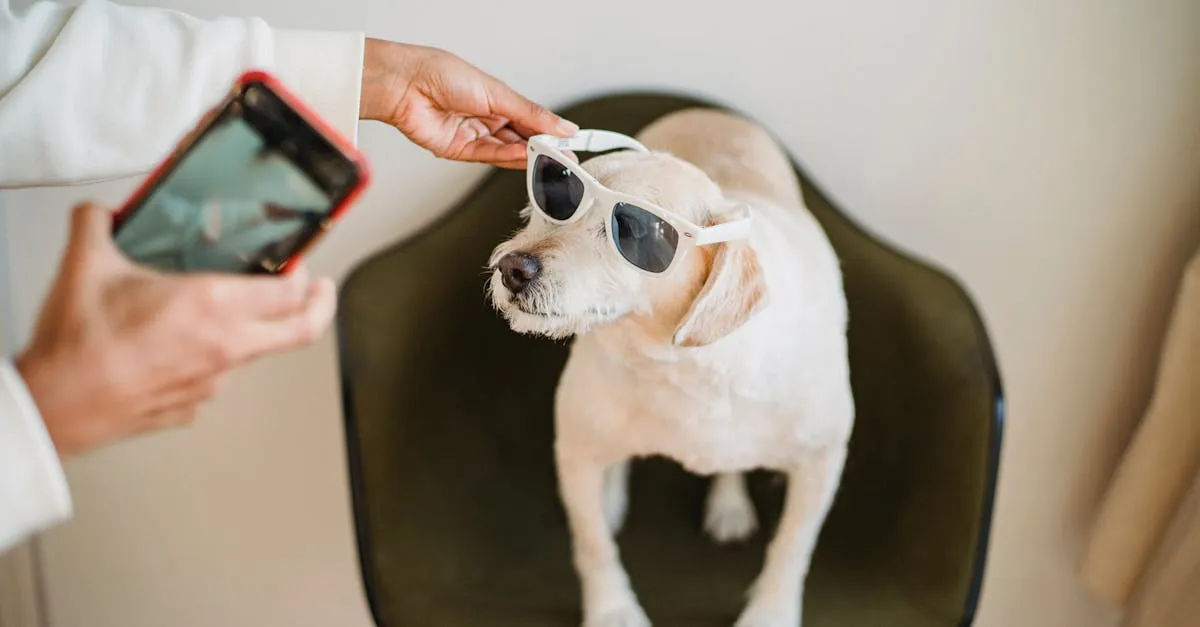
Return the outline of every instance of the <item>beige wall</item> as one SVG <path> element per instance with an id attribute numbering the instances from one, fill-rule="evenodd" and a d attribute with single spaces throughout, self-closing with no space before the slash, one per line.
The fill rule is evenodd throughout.
<path id="1" fill-rule="evenodd" d="M 370 33 L 452 48 L 540 100 L 554 103 L 619 87 L 671 87 L 715 96 L 765 121 L 856 216 L 884 235 L 954 269 L 969 284 L 989 319 L 1006 379 L 1010 411 L 993 549 L 980 621 L 981 627 L 1105 627 L 1114 614 L 1086 597 L 1073 573 L 1087 519 L 1144 395 L 1175 276 L 1200 227 L 1200 1 L 1012 0 L 1005 2 L 746 0 L 734 3 L 628 0 L 602 2 L 287 0 L 168 0 L 159 2 L 205 15 L 255 12 L 282 26 L 370 28 Z M 49 535 L 44 546 L 53 627 L 367 626 L 354 555 L 331 339 L 310 349 L 242 371 L 194 429 L 116 447 L 69 466 L 79 516 Z M 433 159 L 372 125 L 361 133 L 379 174 L 375 187 L 314 258 L 314 268 L 339 276 L 362 255 L 415 229 L 458 195 L 482 171 Z M 87 189 L 13 192 L 6 197 L 18 330 L 26 332 L 63 240 L 64 210 L 85 194 L 115 203 L 132 185 L 131 181 Z"/>

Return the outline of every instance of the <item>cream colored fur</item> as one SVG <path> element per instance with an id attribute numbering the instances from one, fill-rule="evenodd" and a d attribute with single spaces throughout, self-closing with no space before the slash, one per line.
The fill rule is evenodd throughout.
<path id="1" fill-rule="evenodd" d="M 718 543 L 745 539 L 759 525 L 742 472 L 762 467 L 786 474 L 789 486 L 783 515 L 737 627 L 798 627 L 801 623 L 803 590 L 812 552 L 840 479 L 854 416 L 846 350 L 846 308 L 838 260 L 818 223 L 805 208 L 791 164 L 764 130 L 741 118 L 709 110 L 688 110 L 663 117 L 639 136 L 653 153 L 618 152 L 587 161 L 583 166 L 608 187 L 648 199 L 701 224 L 719 223 L 749 205 L 755 223 L 749 240 L 696 248 L 669 277 L 645 277 L 627 266 L 602 237 L 604 212 L 597 209 L 571 226 L 554 226 L 527 210 L 528 225 L 496 249 L 492 263 L 515 251 L 536 255 L 543 273 L 517 296 L 506 289 L 496 271 L 491 280 L 492 301 L 515 330 L 555 337 L 576 336 L 556 398 L 556 455 L 560 487 L 573 541 L 574 562 L 582 585 L 584 627 L 647 627 L 650 623 L 631 588 L 613 539 L 625 516 L 629 459 L 662 454 L 698 474 L 714 475 L 703 526 Z"/>

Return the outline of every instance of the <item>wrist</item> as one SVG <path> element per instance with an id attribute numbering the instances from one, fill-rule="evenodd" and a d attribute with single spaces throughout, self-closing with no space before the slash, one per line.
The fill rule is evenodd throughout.
<path id="1" fill-rule="evenodd" d="M 28 350 L 15 358 L 13 364 L 18 376 L 23 380 L 30 397 L 40 416 L 53 445 L 61 458 L 65 458 L 75 453 L 78 448 L 72 440 L 61 431 L 62 423 L 54 386 L 50 383 L 55 378 L 47 361 L 36 351 Z"/>
<path id="2" fill-rule="evenodd" d="M 364 45 L 364 52 L 360 112 L 360 119 L 388 122 L 395 119 L 399 108 L 418 70 L 432 49 L 418 46 L 371 38 L 366 38 Z"/>
<path id="3" fill-rule="evenodd" d="M 388 117 L 390 108 L 394 106 L 393 94 L 399 89 L 401 94 L 403 86 L 396 84 L 402 81 L 396 76 L 391 58 L 392 48 L 398 44 L 368 37 L 364 44 L 364 52 L 360 112 L 360 119 L 382 121 Z"/>

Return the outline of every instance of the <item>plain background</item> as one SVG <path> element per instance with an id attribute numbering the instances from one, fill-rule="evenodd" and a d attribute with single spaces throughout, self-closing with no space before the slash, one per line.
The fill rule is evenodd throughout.
<path id="1" fill-rule="evenodd" d="M 980 619 L 980 627 L 1106 627 L 1117 614 L 1086 595 L 1074 573 L 1089 518 L 1145 401 L 1178 272 L 1200 239 L 1200 3 L 1196 0 L 916 0 L 687 2 L 683 0 L 609 0 L 605 2 L 354 0 L 160 0 L 195 15 L 258 14 L 279 27 L 368 29 L 368 34 L 449 48 L 550 106 L 619 88 L 669 88 L 715 97 L 766 122 L 832 194 L 872 230 L 955 271 L 975 294 L 993 333 L 1008 391 L 1009 417 L 993 544 Z M 47 597 L 53 627 L 368 626 L 355 559 L 332 337 L 307 350 L 262 362 L 238 374 L 194 429 L 120 445 L 69 465 L 78 516 L 48 535 L 43 543 Z M 377 124 L 360 131 L 378 173 L 374 188 L 312 258 L 312 269 L 339 277 L 361 257 L 426 224 L 484 173 L 481 168 L 437 161 Z M 25 339 L 64 240 L 66 210 L 83 196 L 116 204 L 136 181 L 86 188 L 13 192 L 4 196 L 16 340 Z"/>

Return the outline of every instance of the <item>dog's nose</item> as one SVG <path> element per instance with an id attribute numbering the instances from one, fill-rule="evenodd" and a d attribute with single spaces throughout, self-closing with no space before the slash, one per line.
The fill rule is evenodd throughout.
<path id="1" fill-rule="evenodd" d="M 524 253 L 510 253 L 501 258 L 498 265 L 503 283 L 512 293 L 517 294 L 524 290 L 527 285 L 536 279 L 542 269 L 539 261 L 531 255 Z"/>

